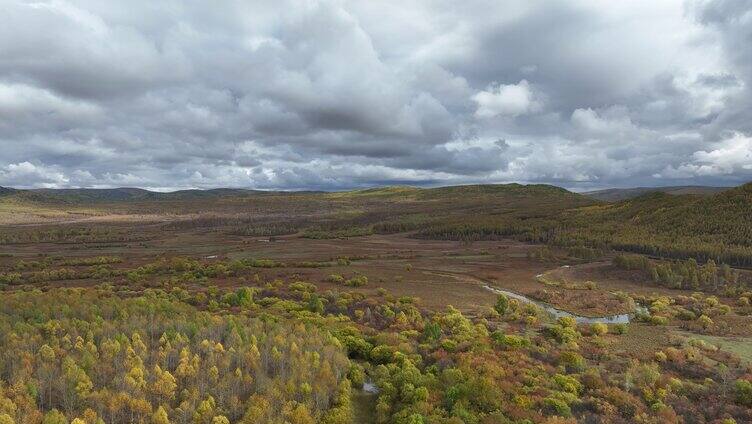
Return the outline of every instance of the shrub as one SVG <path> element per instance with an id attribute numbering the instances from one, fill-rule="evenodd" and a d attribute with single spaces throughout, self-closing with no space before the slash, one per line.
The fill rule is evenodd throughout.
<path id="1" fill-rule="evenodd" d="M 362 366 L 358 364 L 352 364 L 348 373 L 348 377 L 354 387 L 358 388 L 362 388 L 365 381 L 366 376 L 364 370 Z"/>
<path id="2" fill-rule="evenodd" d="M 559 360 L 560 364 L 572 369 L 576 370 L 580 370 L 584 369 L 585 365 L 585 361 L 583 357 L 579 353 L 571 351 L 565 351 L 561 353 Z"/>
<path id="3" fill-rule="evenodd" d="M 582 391 L 582 384 L 574 377 L 561 374 L 555 374 L 554 377 L 554 381 L 559 387 L 563 391 L 577 395 Z"/>
<path id="4" fill-rule="evenodd" d="M 457 342 L 451 339 L 443 339 L 441 343 L 441 347 L 445 350 L 449 352 L 454 352 L 457 348 Z"/>
<path id="5" fill-rule="evenodd" d="M 606 324 L 602 323 L 595 323 L 591 325 L 590 329 L 592 334 L 598 336 L 604 335 L 608 333 L 608 327 Z"/>
<path id="6" fill-rule="evenodd" d="M 714 296 L 709 296 L 711 297 L 707 297 L 704 302 L 707 306 L 712 308 L 713 307 L 717 306 L 719 303 L 719 302 L 718 298 Z"/>
<path id="7" fill-rule="evenodd" d="M 666 325 L 668 322 L 668 318 L 666 317 L 661 316 L 657 315 L 654 315 L 650 317 L 650 323 L 653 325 Z"/>
<path id="8" fill-rule="evenodd" d="M 423 336 L 424 340 L 438 340 L 441 336 L 441 328 L 439 324 L 434 322 L 428 322 L 424 327 Z"/>
<path id="9" fill-rule="evenodd" d="M 332 274 L 328 276 L 327 281 L 335 283 L 340 284 L 344 283 L 345 279 L 343 276 L 336 274 Z"/>
<path id="10" fill-rule="evenodd" d="M 543 399 L 544 407 L 551 412 L 557 415 L 567 417 L 571 417 L 571 410 L 568 404 L 562 400 L 550 397 Z"/>
<path id="11" fill-rule="evenodd" d="M 364 275 L 360 275 L 351 278 L 346 281 L 344 285 L 351 287 L 360 287 L 366 285 L 368 281 L 368 278 Z"/>
<path id="12" fill-rule="evenodd" d="M 745 380 L 741 379 L 736 381 L 735 386 L 735 390 L 736 402 L 740 404 L 748 407 L 752 407 L 752 382 Z"/>
<path id="13" fill-rule="evenodd" d="M 579 334 L 575 328 L 558 325 L 551 325 L 544 328 L 544 334 L 549 337 L 556 339 L 559 343 L 569 343 L 578 340 Z"/>
<path id="14" fill-rule="evenodd" d="M 350 357 L 368 358 L 371 354 L 373 347 L 373 345 L 357 334 L 338 334 L 337 337 L 345 347 Z"/>
<path id="15" fill-rule="evenodd" d="M 394 350 L 390 346 L 384 345 L 380 345 L 373 348 L 370 353 L 370 356 L 373 361 L 378 364 L 385 364 L 391 362 L 394 356 Z"/>
<path id="16" fill-rule="evenodd" d="M 319 296 L 314 294 L 310 298 L 307 306 L 309 311 L 320 314 L 324 312 L 324 304 L 322 300 L 321 300 Z"/>
<path id="17" fill-rule="evenodd" d="M 312 293 L 316 291 L 316 286 L 312 284 L 300 281 L 298 281 L 289 285 L 289 289 L 292 291 L 299 292 L 303 292 Z"/>
<path id="18" fill-rule="evenodd" d="M 707 330 L 709 328 L 713 325 L 713 322 L 711 318 L 704 314 L 699 317 L 697 321 L 702 327 L 702 328 Z"/>
<path id="19" fill-rule="evenodd" d="M 566 328 L 576 328 L 577 324 L 575 318 L 568 316 L 563 316 L 565 317 L 560 317 L 558 320 L 559 325 Z"/>
<path id="20" fill-rule="evenodd" d="M 527 346 L 530 344 L 529 340 L 524 337 L 515 335 L 506 335 L 499 331 L 495 331 L 492 335 L 493 340 L 500 346 L 511 348 L 519 348 Z"/>
<path id="21" fill-rule="evenodd" d="M 507 296 L 503 294 L 499 294 L 495 305 L 494 308 L 500 315 L 504 315 L 507 311 L 509 307 L 509 300 Z"/>
<path id="22" fill-rule="evenodd" d="M 677 315 L 677 318 L 684 321 L 692 321 L 696 319 L 696 315 L 692 311 L 685 309 L 682 308 Z"/>

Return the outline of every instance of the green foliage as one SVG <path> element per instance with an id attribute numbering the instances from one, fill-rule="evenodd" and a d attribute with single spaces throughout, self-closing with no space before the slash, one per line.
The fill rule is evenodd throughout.
<path id="1" fill-rule="evenodd" d="M 358 364 L 352 364 L 348 373 L 348 378 L 351 382 L 354 387 L 358 388 L 362 388 L 366 378 L 365 372 L 362 366 Z"/>
<path id="2" fill-rule="evenodd" d="M 497 297 L 496 304 L 495 302 L 494 308 L 500 315 L 504 315 L 507 311 L 509 307 L 509 300 L 507 296 L 503 294 L 499 294 Z"/>
<path id="3" fill-rule="evenodd" d="M 650 316 L 649 320 L 652 325 L 666 325 L 668 322 L 668 318 L 663 316 L 655 315 L 651 315 L 653 316 Z"/>
<path id="4" fill-rule="evenodd" d="M 361 287 L 367 284 L 368 280 L 367 276 L 360 274 L 347 279 L 341 275 L 337 274 L 332 274 L 327 277 L 327 281 L 343 285 L 350 287 Z"/>
<path id="5" fill-rule="evenodd" d="M 373 229 L 370 227 L 350 227 L 352 228 L 330 229 L 322 229 L 310 228 L 305 230 L 302 237 L 313 239 L 338 239 L 364 236 L 373 234 Z"/>
<path id="6" fill-rule="evenodd" d="M 591 333 L 597 336 L 601 336 L 607 334 L 608 332 L 608 327 L 606 324 L 602 323 L 595 323 L 591 325 L 590 329 Z"/>
<path id="7" fill-rule="evenodd" d="M 312 312 L 319 313 L 323 313 L 325 307 L 323 302 L 319 296 L 314 294 L 310 298 L 308 302 L 308 310 Z"/>
<path id="8" fill-rule="evenodd" d="M 676 196 L 660 193 L 652 193 L 618 203 L 595 205 L 590 201 L 550 190 L 536 190 L 527 185 L 526 195 L 512 194 L 511 186 L 499 201 L 506 202 L 509 213 L 501 215 L 488 212 L 469 215 L 447 216 L 424 225 L 417 233 L 417 237 L 459 240 L 479 240 L 512 237 L 571 248 L 574 255 L 590 256 L 582 248 L 594 249 L 593 254 L 604 248 L 675 259 L 694 259 L 705 264 L 710 259 L 718 263 L 745 266 L 752 266 L 752 235 L 749 225 L 752 220 L 749 205 L 752 201 L 752 184 L 748 184 L 708 197 Z M 655 277 L 667 284 L 682 284 L 669 273 Z M 726 280 L 735 283 L 733 274 Z"/>
<path id="9" fill-rule="evenodd" d="M 571 409 L 568 404 L 564 401 L 558 398 L 548 397 L 543 400 L 543 405 L 550 413 L 561 416 L 566 417 L 570 417 L 572 414 Z"/>
<path id="10" fill-rule="evenodd" d="M 346 286 L 353 287 L 360 287 L 366 285 L 368 282 L 368 278 L 364 275 L 358 275 L 349 279 L 344 283 Z"/>
<path id="11" fill-rule="evenodd" d="M 544 327 L 544 334 L 549 337 L 553 338 L 560 343 L 568 343 L 575 342 L 580 336 L 580 335 L 576 328 L 576 323 L 572 317 L 562 317 L 557 324 L 551 325 Z"/>
<path id="12" fill-rule="evenodd" d="M 526 338 L 522 336 L 516 335 L 508 335 L 503 333 L 499 331 L 495 331 L 491 336 L 494 341 L 500 346 L 511 349 L 516 349 L 526 347 L 530 345 L 530 341 Z"/>
<path id="13" fill-rule="evenodd" d="M 339 284 L 344 284 L 345 280 L 345 278 L 341 275 L 336 274 L 332 274 L 328 276 L 327 281 Z"/>
<path id="14" fill-rule="evenodd" d="M 702 328 L 707 330 L 709 328 L 713 326 L 713 322 L 711 318 L 706 315 L 701 315 L 698 319 L 698 321 Z"/>
<path id="15" fill-rule="evenodd" d="M 577 395 L 582 391 L 582 384 L 575 377 L 560 374 L 556 374 L 554 377 L 554 381 L 561 390 L 572 394 Z"/>
<path id="16" fill-rule="evenodd" d="M 692 258 L 684 261 L 680 260 L 674 261 L 656 261 L 640 255 L 617 255 L 613 261 L 614 265 L 623 269 L 642 271 L 656 283 L 672 288 L 681 288 L 691 290 L 717 290 L 721 281 L 725 284 L 736 283 L 736 279 L 729 277 L 729 272 L 721 273 L 714 260 L 709 259 L 706 264 L 701 266 Z M 724 275 L 729 279 L 725 280 Z"/>
<path id="17" fill-rule="evenodd" d="M 253 304 L 253 289 L 246 287 L 242 287 L 237 289 L 235 293 L 235 297 L 237 305 L 243 307 L 247 307 Z"/>
<path id="18" fill-rule="evenodd" d="M 44 415 L 42 422 L 42 424 L 68 424 L 68 421 L 64 414 L 57 410 L 58 409 L 53 409 Z"/>
<path id="19" fill-rule="evenodd" d="M 735 382 L 735 390 L 736 402 L 740 404 L 748 407 L 752 407 L 752 382 L 748 380 L 740 379 Z"/>
<path id="20" fill-rule="evenodd" d="M 392 361 L 394 357 L 394 350 L 390 346 L 384 345 L 380 345 L 373 348 L 370 353 L 370 358 L 374 363 L 379 364 L 384 364 L 388 363 Z"/>
<path id="21" fill-rule="evenodd" d="M 628 331 L 628 325 L 623 323 L 618 323 L 613 326 L 613 331 L 615 334 L 622 335 L 626 334 Z"/>
<path id="22" fill-rule="evenodd" d="M 431 341 L 438 340 L 441 336 L 441 326 L 437 323 L 432 321 L 425 324 L 423 332 L 423 336 L 424 340 Z"/>
<path id="23" fill-rule="evenodd" d="M 577 371 L 584 369 L 586 363 L 584 358 L 579 353 L 572 351 L 569 350 L 561 352 L 559 360 L 560 364 L 570 369 Z"/>

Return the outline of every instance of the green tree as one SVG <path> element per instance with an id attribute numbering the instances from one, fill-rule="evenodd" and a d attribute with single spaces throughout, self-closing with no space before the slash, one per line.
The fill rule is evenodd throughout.
<path id="1" fill-rule="evenodd" d="M 169 421 L 168 415 L 164 407 L 163 406 L 159 406 L 159 407 L 154 413 L 152 416 L 151 420 L 152 424 L 170 424 L 170 419 Z"/>
<path id="2" fill-rule="evenodd" d="M 68 421 L 64 414 L 63 414 L 56 409 L 53 409 L 44 415 L 43 419 L 42 424 L 68 424 Z"/>
<path id="3" fill-rule="evenodd" d="M 310 298 L 308 302 L 308 309 L 309 311 L 321 314 L 324 312 L 324 304 L 322 300 L 320 299 L 318 295 L 314 294 L 310 297 Z"/>
<path id="4" fill-rule="evenodd" d="M 503 294 L 499 294 L 495 303 L 494 308 L 500 315 L 504 315 L 507 311 L 509 307 L 509 300 L 507 296 Z"/>

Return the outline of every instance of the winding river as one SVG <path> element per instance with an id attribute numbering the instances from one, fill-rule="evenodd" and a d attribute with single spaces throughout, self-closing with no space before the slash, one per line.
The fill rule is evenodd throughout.
<path id="1" fill-rule="evenodd" d="M 631 318 L 637 313 L 647 313 L 646 309 L 638 306 L 634 313 L 619 314 L 595 317 L 585 316 L 574 314 L 554 307 L 548 304 L 532 299 L 520 294 L 506 290 L 501 289 L 485 284 L 481 286 L 487 290 L 499 294 L 503 294 L 511 298 L 517 299 L 522 302 L 533 304 L 543 309 L 555 318 L 566 317 L 573 317 L 577 323 L 583 323 L 587 324 L 598 323 L 612 324 L 629 323 Z"/>
<path id="2" fill-rule="evenodd" d="M 491 286 L 488 282 L 478 277 L 465 273 L 455 272 L 444 270 L 439 271 L 426 269 L 421 269 L 423 273 L 451 277 L 458 281 L 462 280 L 478 284 L 484 289 L 497 294 L 503 294 L 511 298 L 540 307 L 556 319 L 560 317 L 571 317 L 575 319 L 577 323 L 590 324 L 594 323 L 617 324 L 626 324 L 638 313 L 645 314 L 649 314 L 648 309 L 642 306 L 637 306 L 633 312 L 629 313 L 600 316 L 588 316 L 580 315 L 556 308 L 549 304 L 529 298 L 521 294 L 507 290 Z"/>

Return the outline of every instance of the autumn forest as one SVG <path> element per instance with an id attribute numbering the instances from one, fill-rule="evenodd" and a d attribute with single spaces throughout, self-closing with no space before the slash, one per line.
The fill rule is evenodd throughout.
<path id="1" fill-rule="evenodd" d="M 187 191 L 170 193 L 112 190 L 2 190 L 0 207 L 0 424 L 196 423 L 310 424 L 393 423 L 401 424 L 752 423 L 752 193 L 752 184 L 715 193 L 687 194 L 648 193 L 609 202 L 552 186 L 511 184 L 435 188 L 390 187 L 344 192 Z"/>

